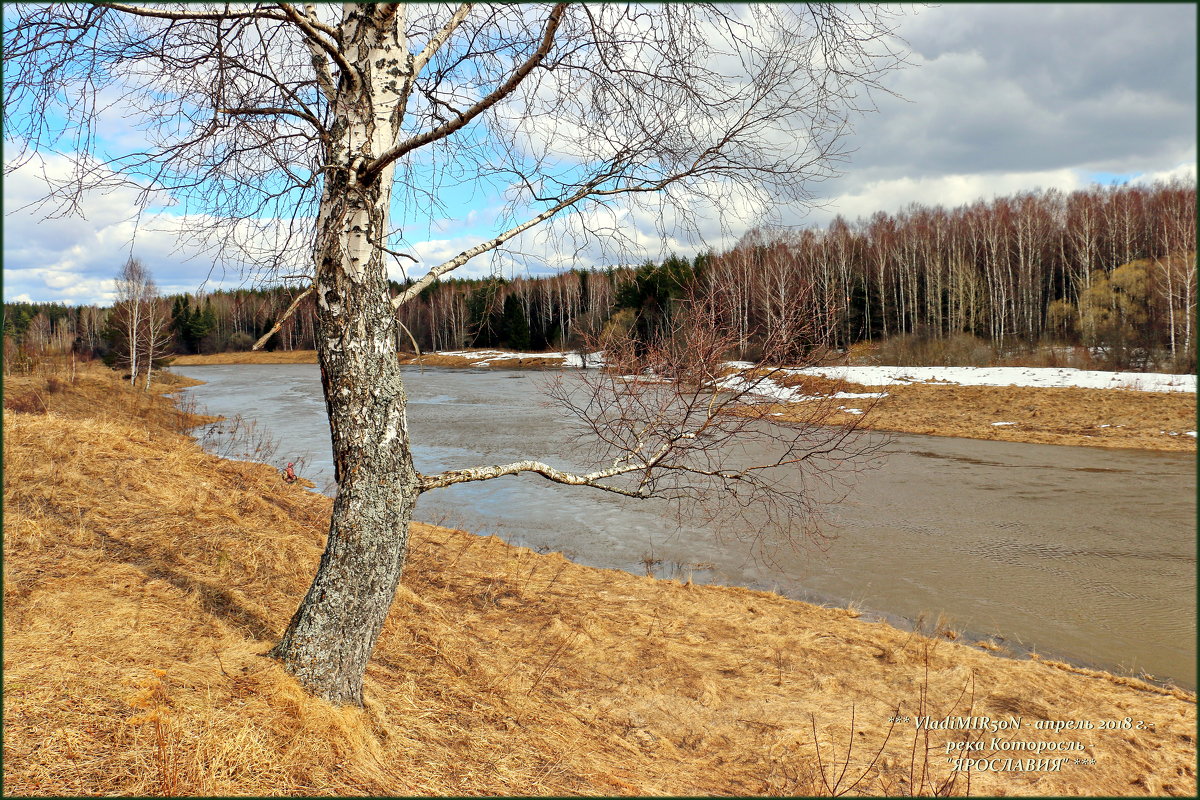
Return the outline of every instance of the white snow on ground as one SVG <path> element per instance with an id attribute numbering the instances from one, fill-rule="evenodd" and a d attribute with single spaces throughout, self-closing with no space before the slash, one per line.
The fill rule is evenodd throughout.
<path id="1" fill-rule="evenodd" d="M 605 365 L 604 351 L 596 351 L 598 352 L 582 355 L 576 352 L 564 354 L 564 367 L 582 368 L 585 364 L 589 368 L 597 368 Z"/>
<path id="2" fill-rule="evenodd" d="M 868 386 L 880 386 L 926 382 L 959 385 L 1104 388 L 1119 388 L 1146 391 L 1171 391 L 1196 392 L 1196 375 L 1097 371 L 1066 368 L 1000 367 L 910 367 L 888 366 L 832 366 L 789 370 L 794 373 L 822 376 Z"/>
<path id="3" fill-rule="evenodd" d="M 902 385 L 925 382 L 935 385 L 1018 386 L 1049 387 L 1115 388 L 1165 392 L 1196 392 L 1196 375 L 1089 371 L 1067 368 L 988 367 L 931 367 L 833 366 L 780 370 L 785 373 L 815 375 L 870 386 Z M 761 381 L 753 393 L 769 399 L 787 402 L 801 402 L 815 398 L 796 389 L 785 388 L 768 379 Z M 748 389 L 748 381 L 737 375 L 730 375 L 716 382 L 716 386 L 736 391 Z M 838 392 L 831 396 L 836 399 L 870 399 L 886 397 L 887 393 L 856 393 Z M 743 362 L 730 362 L 726 365 L 739 369 L 748 369 L 754 366 Z M 992 425 L 1003 426 L 1016 424 L 1009 422 L 997 422 Z"/>
<path id="4" fill-rule="evenodd" d="M 886 397 L 888 393 L 856 393 L 838 392 L 832 395 L 817 395 L 805 394 L 800 390 L 782 386 L 768 378 L 757 381 L 757 385 L 738 375 L 729 375 L 713 382 L 713 387 L 737 391 L 749 391 L 753 385 L 752 394 L 771 400 L 796 403 L 816 399 L 873 399 Z"/>
<path id="5" fill-rule="evenodd" d="M 573 367 L 578 368 L 583 365 L 584 358 L 577 352 L 566 353 L 562 352 L 521 352 L 494 350 L 479 350 L 475 351 L 438 351 L 432 355 L 451 356 L 458 356 L 474 359 L 471 366 L 488 366 L 494 361 L 501 361 L 515 359 L 561 359 L 564 367 Z M 588 367 L 603 366 L 603 351 L 586 355 Z"/>
<path id="6" fill-rule="evenodd" d="M 473 357 L 496 358 L 502 355 L 502 351 L 496 350 L 480 350 L 478 351 L 438 351 L 430 355 L 454 356 Z"/>
<path id="7" fill-rule="evenodd" d="M 781 386 L 768 379 L 758 381 L 757 385 L 737 375 L 729 375 L 712 382 L 715 388 L 725 389 L 736 392 L 743 392 L 750 391 L 753 386 L 753 394 L 767 399 L 785 402 L 801 402 L 805 400 L 812 399 L 812 395 L 806 395 L 798 390 Z"/>
<path id="8" fill-rule="evenodd" d="M 1196 392 L 1197 375 L 1098 371 L 1066 368 L 1004 367 L 836 366 L 782 370 L 787 373 L 817 375 L 868 386 L 925 383 L 950 385 L 1114 388 L 1164 392 Z M 523 353 L 494 350 L 473 351 L 440 351 L 438 355 L 461 356 L 474 359 L 473 364 L 483 366 L 493 361 L 523 358 L 560 358 L 564 367 L 582 367 L 584 359 L 576 352 Z M 805 397 L 798 392 L 765 382 L 760 393 L 782 400 L 795 402 Z M 604 366 L 603 351 L 586 355 L 587 367 Z M 758 365 L 742 361 L 730 361 L 725 366 L 737 370 L 753 369 Z M 840 399 L 879 397 L 883 395 L 839 393 L 833 396 Z M 723 387 L 733 389 L 740 385 L 735 382 Z"/>

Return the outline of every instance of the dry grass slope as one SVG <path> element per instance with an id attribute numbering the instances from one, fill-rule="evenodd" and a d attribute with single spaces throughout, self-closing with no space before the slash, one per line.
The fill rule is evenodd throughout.
<path id="1" fill-rule="evenodd" d="M 306 590 L 320 554 L 330 501 L 283 483 L 269 466 L 217 460 L 171 429 L 180 421 L 161 399 L 139 395 L 97 372 L 50 392 L 36 382 L 5 387 L 21 396 L 42 391 L 49 410 L 5 410 L 4 791 L 8 794 L 368 795 L 373 794 L 744 794 L 915 793 L 1139 795 L 1195 794 L 1195 696 L 1052 664 L 1004 659 L 966 646 L 863 621 L 852 611 L 821 608 L 743 589 L 694 586 L 592 568 L 459 531 L 416 526 L 411 562 L 368 673 L 365 708 L 334 708 L 308 697 L 264 654 Z M 902 714 L 1023 716 L 1023 730 L 969 735 L 973 741 L 1081 741 L 1094 765 L 1065 765 L 1056 771 L 1004 772 L 950 773 L 944 743 L 969 738 L 965 731 L 916 731 L 912 724 L 888 725 L 898 706 Z M 1035 720 L 1124 720 L 1154 722 L 1153 730 L 1032 731 Z"/>

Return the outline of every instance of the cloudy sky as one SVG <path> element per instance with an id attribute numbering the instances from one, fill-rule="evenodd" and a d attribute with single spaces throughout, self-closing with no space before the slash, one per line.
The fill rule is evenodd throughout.
<path id="1" fill-rule="evenodd" d="M 1196 7 L 1190 4 L 948 5 L 907 11 L 897 29 L 910 48 L 909 65 L 885 81 L 897 96 L 876 96 L 878 111 L 859 120 L 850 145 L 855 149 L 842 178 L 816 186 L 822 207 L 782 214 L 789 223 L 822 226 L 839 213 L 850 220 L 882 210 L 893 211 L 912 201 L 949 207 L 1038 187 L 1069 190 L 1097 183 L 1196 175 Z M 150 268 L 164 294 L 244 285 L 244 278 L 212 269 L 211 259 L 181 247 L 170 229 L 178 219 L 132 218 L 132 198 L 119 193 L 86 198 L 84 216 L 44 220 L 27 205 L 39 195 L 36 174 L 28 170 L 9 175 L 4 182 L 4 299 L 78 304 L 111 302 L 112 277 L 131 252 Z M 435 264 L 477 242 L 487 229 L 488 204 L 481 202 L 448 220 L 432 220 L 409 244 L 425 264 Z M 731 246 L 749 221 L 710 231 L 705 240 L 679 235 L 663 239 L 648 215 L 630 215 L 624 221 L 644 250 L 629 260 Z M 471 261 L 459 274 L 514 273 L 517 262 L 508 257 Z M 560 254 L 559 265 L 584 266 L 610 263 L 596 252 L 586 249 Z M 518 249 L 537 252 L 532 240 Z"/>

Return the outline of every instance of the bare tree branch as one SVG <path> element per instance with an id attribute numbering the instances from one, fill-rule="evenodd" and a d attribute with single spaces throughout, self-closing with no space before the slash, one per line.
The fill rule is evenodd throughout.
<path id="1" fill-rule="evenodd" d="M 409 339 L 419 360 L 422 356 L 422 352 L 415 338 L 409 328 L 401 321 L 398 318 L 396 321 L 398 326 L 405 332 Z"/>
<path id="2" fill-rule="evenodd" d="M 631 497 L 640 498 L 650 496 L 642 492 L 599 483 L 604 479 L 639 470 L 639 466 L 632 466 L 620 469 L 611 469 L 580 475 L 561 471 L 541 462 L 530 460 L 523 460 L 507 464 L 447 471 L 431 476 L 422 476 L 422 492 L 445 487 L 459 483 L 488 480 L 508 475 L 515 475 L 524 472 L 531 472 L 541 475 L 551 481 L 568 485 L 587 486 Z"/>
<path id="3" fill-rule="evenodd" d="M 338 65 L 342 73 L 354 88 L 361 88 L 361 78 L 357 71 L 345 58 L 336 41 L 336 32 L 324 26 L 320 26 L 315 19 L 301 13 L 288 3 L 280 3 L 279 7 L 285 12 L 287 18 L 302 30 L 310 49 L 319 48 L 329 55 Z M 313 50 L 314 67 L 320 70 L 317 60 L 317 51 Z M 322 36 L 319 27 L 333 37 L 333 41 Z M 328 81 L 332 85 L 332 78 Z"/>
<path id="4" fill-rule="evenodd" d="M 585 189 L 546 210 L 534 217 L 490 239 L 460 253 L 455 257 L 432 268 L 412 285 L 392 299 L 393 306 L 397 308 L 410 300 L 442 276 L 461 266 L 476 256 L 498 247 L 507 241 L 542 222 L 587 196 L 589 190 Z"/>
<path id="5" fill-rule="evenodd" d="M 373 160 L 366 170 L 362 170 L 362 179 L 369 183 L 387 166 L 408 153 L 446 137 L 461 129 L 478 116 L 494 106 L 514 91 L 531 71 L 543 60 L 550 50 L 567 4 L 558 2 L 553 8 L 548 18 L 542 38 L 535 52 L 519 66 L 508 79 L 493 91 L 448 123 L 398 144 Z"/>
<path id="6" fill-rule="evenodd" d="M 444 45 L 446 41 L 463 22 L 473 7 L 474 3 L 463 3 L 440 30 L 433 36 L 422 50 L 413 60 L 411 71 L 414 77 L 419 75 L 434 54 Z"/>
<path id="7" fill-rule="evenodd" d="M 284 108 L 262 107 L 258 108 L 218 108 L 216 113 L 231 115 L 264 115 L 268 116 L 285 115 L 295 116 L 308 122 L 319 130 L 324 131 L 319 121 L 308 113 L 292 109 Z"/>
<path id="8" fill-rule="evenodd" d="M 121 3 L 100 1 L 94 2 L 94 5 L 120 12 L 137 16 L 180 21 L 245 19 L 254 18 L 261 19 L 284 20 L 280 15 L 270 13 L 260 8 L 256 8 L 249 11 L 232 11 L 227 7 L 222 11 L 207 12 L 190 10 L 184 11 L 179 11 L 139 6 Z"/>
<path id="9" fill-rule="evenodd" d="M 329 66 L 329 58 L 319 44 L 306 37 L 305 42 L 311 54 L 313 67 L 316 73 L 318 84 L 326 101 L 331 104 L 336 100 L 336 87 Z M 305 10 L 309 19 L 316 19 L 316 6 L 310 3 L 305 5 Z"/>
<path id="10" fill-rule="evenodd" d="M 670 325 L 647 340 L 614 330 L 586 345 L 604 351 L 608 365 L 604 369 L 557 376 L 548 393 L 576 421 L 579 432 L 572 442 L 573 459 L 596 465 L 589 469 L 563 469 L 534 458 L 421 476 L 421 491 L 530 472 L 557 483 L 593 488 L 634 498 L 660 497 L 675 503 L 679 514 L 739 531 L 772 530 L 784 535 L 780 543 L 793 544 L 820 535 L 816 524 L 821 515 L 810 483 L 821 480 L 831 487 L 847 479 L 846 465 L 864 462 L 883 442 L 858 436 L 863 416 L 841 414 L 835 398 L 816 389 L 784 419 L 773 415 L 771 400 L 793 395 L 794 368 L 820 359 L 822 352 L 813 349 L 787 369 L 769 365 L 788 351 L 790 344 L 775 333 L 764 337 L 764 366 L 734 366 L 724 361 L 739 339 L 731 315 L 729 287 L 714 283 L 679 302 Z"/>
<path id="11" fill-rule="evenodd" d="M 275 323 L 270 330 L 257 340 L 250 350 L 254 351 L 261 350 L 274 334 L 278 332 L 286 321 L 293 315 L 304 298 L 314 290 L 315 285 L 310 285 L 294 298 L 292 302 Z"/>

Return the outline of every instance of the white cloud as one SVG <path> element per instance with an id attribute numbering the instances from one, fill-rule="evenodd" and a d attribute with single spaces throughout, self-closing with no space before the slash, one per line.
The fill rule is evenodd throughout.
<path id="1" fill-rule="evenodd" d="M 57 156 L 21 167 L 6 176 L 4 187 L 4 281 L 6 298 L 31 297 L 38 300 L 77 304 L 110 304 L 114 295 L 112 279 L 130 255 L 144 261 L 163 294 L 193 292 L 203 285 L 210 289 L 238 287 L 254 276 L 245 276 L 235 269 L 227 272 L 217 265 L 213 254 L 192 238 L 197 230 L 216 220 L 204 216 L 161 213 L 137 214 L 137 189 L 123 188 L 82 193 L 77 214 L 47 219 L 42 214 L 53 206 L 40 209 L 30 204 L 45 196 L 48 189 L 44 176 L 57 181 L 69 174 L 70 164 L 66 156 Z M 241 224 L 237 233 L 245 241 L 270 241 L 274 227 L 269 219 L 253 226 Z"/>
<path id="2" fill-rule="evenodd" d="M 1133 182 L 1141 184 L 1151 184 L 1155 182 L 1169 182 L 1175 179 L 1197 181 L 1197 166 L 1194 152 L 1190 161 L 1178 164 L 1175 168 L 1145 173 L 1137 177 Z"/>
<path id="3" fill-rule="evenodd" d="M 455 274 L 465 276 L 629 262 L 728 247 L 772 211 L 792 225 L 825 225 L 836 213 L 851 219 L 899 209 L 911 202 L 949 207 L 1036 188 L 1070 190 L 1087 186 L 1095 173 L 1135 175 L 1137 183 L 1196 176 L 1195 7 L 1169 4 L 1089 5 L 945 5 L 901 17 L 898 33 L 912 43 L 914 67 L 895 73 L 889 82 L 905 99 L 879 97 L 879 112 L 859 121 L 845 177 L 818 185 L 829 205 L 810 213 L 719 184 L 702 187 L 708 198 L 685 202 L 697 230 L 686 233 L 677 214 L 657 201 L 564 215 L 511 241 L 508 253 L 480 256 Z M 80 216 L 45 220 L 23 207 L 45 191 L 32 164 L 6 177 L 4 268 L 6 298 L 105 303 L 111 296 L 111 278 L 131 253 L 146 262 L 164 292 L 193 291 L 210 277 L 214 258 L 186 237 L 211 218 L 162 213 L 135 216 L 136 193 L 129 189 L 85 195 Z M 427 219 L 403 219 L 407 241 L 399 246 L 422 260 L 407 270 L 413 276 L 502 230 L 503 187 L 484 186 L 473 195 L 456 183 L 457 173 L 440 160 L 453 157 L 469 138 L 453 140 L 436 158 L 449 177 L 438 207 Z M 556 130 L 530 128 L 530 149 L 554 151 L 565 178 L 573 173 L 566 154 L 585 129 L 565 125 Z M 242 238 L 269 250 L 280 236 L 276 220 L 262 220 L 259 231 L 242 225 Z M 105 114 L 106 137 L 115 144 L 124 121 L 115 107 Z M 244 284 L 241 274 L 216 270 L 207 288 Z M 46 159 L 47 172 L 62 178 L 65 162 Z M 430 208 L 419 194 L 402 202 L 408 209 Z M 138 144 L 142 135 L 130 128 L 121 144 Z M 598 149 L 594 141 L 576 141 L 574 148 Z M 603 234 L 581 239 L 583 227 Z M 532 13 L 514 6 L 511 14 Z M 548 83 L 542 94 L 555 95 Z"/>
<path id="4" fill-rule="evenodd" d="M 901 178 L 871 182 L 858 191 L 833 198 L 816 216 L 830 219 L 838 214 L 849 220 L 861 217 L 866 218 L 878 211 L 895 212 L 910 202 L 930 206 L 940 205 L 950 209 L 982 199 L 989 200 L 994 197 L 1018 193 L 1036 187 L 1069 191 L 1085 187 L 1088 183 L 1078 171 L 1070 168 L 1039 172 L 999 174 L 950 175 L 920 178 Z"/>

